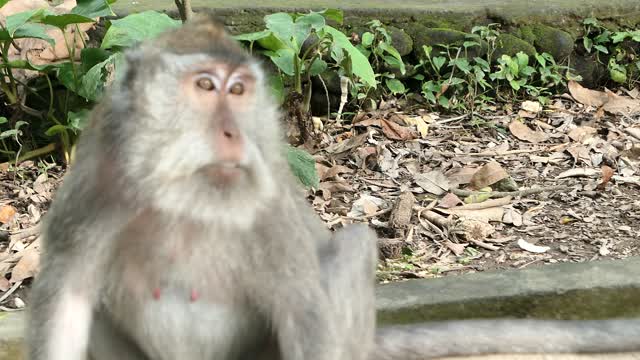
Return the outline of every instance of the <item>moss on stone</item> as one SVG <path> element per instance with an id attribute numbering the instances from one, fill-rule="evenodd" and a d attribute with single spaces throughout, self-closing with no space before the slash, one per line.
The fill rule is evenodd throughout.
<path id="1" fill-rule="evenodd" d="M 436 56 L 440 54 L 445 53 L 443 45 L 462 47 L 469 34 L 461 31 L 441 28 L 428 28 L 421 25 L 415 25 L 405 30 L 413 39 L 413 53 L 418 58 L 424 58 L 423 46 L 430 46 L 434 48 L 433 56 Z M 487 44 L 483 42 L 480 47 L 468 48 L 467 58 L 472 58 L 476 56 L 481 56 L 485 54 L 487 49 Z"/>
<path id="2" fill-rule="evenodd" d="M 409 54 L 413 51 L 413 39 L 402 29 L 398 28 L 394 26 L 387 26 L 387 29 L 392 39 L 392 46 L 399 52 L 401 56 L 405 56 Z"/>
<path id="3" fill-rule="evenodd" d="M 519 52 L 523 51 L 522 52 L 528 55 L 534 55 L 536 52 L 536 48 L 531 44 L 522 39 L 510 34 L 506 33 L 501 33 L 498 37 L 496 41 L 496 50 L 493 55 L 495 60 L 504 54 L 508 55 L 513 56 Z"/>
<path id="4" fill-rule="evenodd" d="M 541 24 L 536 24 L 532 25 L 527 25 L 520 28 L 513 34 L 517 36 L 530 44 L 533 44 L 539 53 L 546 52 L 552 55 L 557 61 L 561 61 L 565 59 L 570 55 L 574 48 L 575 38 L 567 32 L 553 27 Z"/>

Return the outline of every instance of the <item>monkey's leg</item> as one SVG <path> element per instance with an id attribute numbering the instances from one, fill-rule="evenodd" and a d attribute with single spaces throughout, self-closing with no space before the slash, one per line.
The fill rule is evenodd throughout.
<path id="1" fill-rule="evenodd" d="M 319 254 L 323 273 L 323 286 L 330 295 L 332 307 L 331 312 L 332 320 L 336 326 L 336 334 L 343 350 L 339 358 L 341 360 L 351 360 L 366 359 L 373 346 L 375 327 L 375 315 L 374 276 L 377 257 L 376 234 L 365 225 L 357 224 L 348 226 L 335 232 L 330 241 L 320 248 Z"/>

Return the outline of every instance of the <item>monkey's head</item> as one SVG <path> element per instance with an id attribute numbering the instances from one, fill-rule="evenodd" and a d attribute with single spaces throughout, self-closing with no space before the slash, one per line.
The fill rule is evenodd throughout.
<path id="1" fill-rule="evenodd" d="M 164 210 L 198 219 L 210 223 L 247 227 L 251 225 L 257 214 L 275 196 L 278 181 L 273 177 L 287 165 L 283 162 L 277 106 L 270 96 L 264 83 L 264 75 L 257 62 L 232 39 L 221 26 L 205 18 L 200 18 L 127 52 L 127 73 L 114 84 L 112 102 L 120 116 L 117 122 L 120 149 L 116 149 L 136 196 L 136 200 Z"/>

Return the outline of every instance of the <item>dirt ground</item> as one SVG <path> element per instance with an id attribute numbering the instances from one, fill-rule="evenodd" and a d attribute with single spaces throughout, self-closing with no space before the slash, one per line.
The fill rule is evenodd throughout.
<path id="1" fill-rule="evenodd" d="M 639 111 L 608 109 L 602 106 L 587 106 L 565 93 L 543 107 L 536 103 L 503 104 L 476 114 L 442 115 L 431 112 L 402 99 L 381 104 L 379 110 L 358 114 L 352 122 L 325 121 L 315 146 L 308 147 L 314 155 L 320 180 L 319 189 L 307 191 L 307 197 L 324 221 L 333 229 L 352 222 L 367 222 L 379 233 L 381 258 L 377 278 L 383 282 L 403 279 L 443 276 L 498 269 L 521 268 L 561 262 L 580 262 L 623 258 L 640 254 L 640 130 Z M 17 166 L 0 165 L 0 255 L 0 311 L 24 307 L 23 292 L 38 269 L 39 243 L 39 224 L 65 171 L 60 166 L 28 161 Z M 637 92 L 620 94 L 632 103 L 640 101 Z"/>

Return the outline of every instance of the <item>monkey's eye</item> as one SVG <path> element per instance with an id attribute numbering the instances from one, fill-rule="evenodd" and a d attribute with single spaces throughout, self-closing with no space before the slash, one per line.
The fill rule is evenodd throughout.
<path id="1" fill-rule="evenodd" d="M 244 90 L 244 85 L 241 83 L 234 83 L 229 90 L 230 93 L 235 95 L 239 95 L 243 94 Z"/>
<path id="2" fill-rule="evenodd" d="M 197 78 L 196 84 L 199 88 L 204 89 L 202 90 L 210 91 L 215 89 L 215 85 L 212 79 L 206 77 L 202 77 L 198 79 Z"/>

